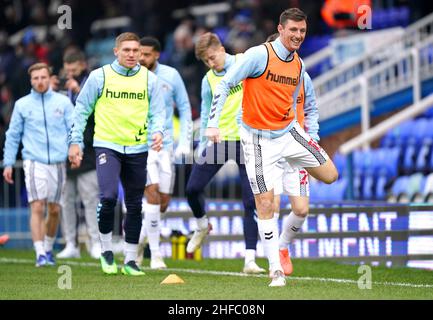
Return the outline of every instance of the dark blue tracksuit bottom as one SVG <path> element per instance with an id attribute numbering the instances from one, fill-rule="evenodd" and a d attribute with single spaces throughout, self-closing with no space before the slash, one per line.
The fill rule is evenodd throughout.
<path id="1" fill-rule="evenodd" d="M 148 153 L 147 152 L 135 154 L 123 154 L 107 148 L 95 147 L 96 157 L 96 165 L 97 175 L 100 192 L 100 202 L 97 210 L 99 231 L 104 234 L 112 232 L 114 225 L 114 211 L 118 196 L 118 191 L 119 179 L 122 184 L 124 191 L 125 203 L 127 210 L 126 218 L 124 222 L 125 242 L 133 244 L 138 244 L 142 221 L 142 217 L 141 213 L 142 207 L 142 199 L 145 186 L 147 173 L 146 169 Z"/>
<path id="2" fill-rule="evenodd" d="M 230 159 L 235 160 L 239 167 L 242 195 L 242 201 L 245 209 L 244 220 L 244 234 L 246 249 L 256 249 L 258 237 L 258 231 L 257 222 L 255 216 L 255 200 L 249 182 L 244 163 L 242 147 L 239 141 L 223 141 L 222 143 L 212 145 L 204 150 L 200 158 L 193 165 L 191 173 L 187 184 L 186 193 L 188 202 L 196 218 L 201 218 L 206 214 L 205 207 L 204 190 L 206 186 L 225 163 Z"/>

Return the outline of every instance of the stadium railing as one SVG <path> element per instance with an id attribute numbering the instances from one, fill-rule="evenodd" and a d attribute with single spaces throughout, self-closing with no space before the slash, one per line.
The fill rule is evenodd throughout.
<path id="1" fill-rule="evenodd" d="M 418 44 L 413 48 L 394 55 L 394 58 L 373 68 L 327 94 L 317 98 L 319 109 L 320 120 L 323 121 L 338 117 L 349 112 L 354 112 L 361 106 L 361 124 L 363 133 L 370 127 L 370 114 L 373 110 L 378 116 L 380 113 L 379 106 L 382 101 L 384 111 L 389 111 L 389 103 L 383 104 L 383 99 L 394 96 L 398 94 L 400 98 L 395 98 L 395 104 L 401 107 L 408 105 L 404 102 L 411 98 L 415 104 L 422 96 L 431 91 L 425 84 L 433 79 L 433 34 Z M 340 122 L 351 121 L 352 117 L 347 117 L 343 119 L 338 118 Z M 347 126 L 352 125 L 357 123 L 347 123 Z"/>
<path id="2" fill-rule="evenodd" d="M 426 38 L 433 34 L 433 12 L 425 17 L 408 26 L 402 33 L 396 33 L 395 35 L 387 36 L 383 42 L 375 46 L 375 50 L 341 64 L 337 65 L 331 70 L 317 77 L 313 81 L 316 93 L 318 97 L 322 96 L 344 84 L 379 64 L 393 58 L 396 52 L 404 50 L 408 50 L 424 40 Z M 304 59 L 307 70 L 315 68 L 319 64 L 331 60 L 335 52 L 330 45 Z"/>

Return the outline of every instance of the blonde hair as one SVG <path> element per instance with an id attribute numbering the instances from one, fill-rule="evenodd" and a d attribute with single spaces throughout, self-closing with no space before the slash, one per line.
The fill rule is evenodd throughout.
<path id="1" fill-rule="evenodd" d="M 136 41 L 140 44 L 140 40 L 139 36 L 134 33 L 130 32 L 124 32 L 117 36 L 115 42 L 116 47 L 119 48 L 121 43 L 125 41 Z"/>
<path id="2" fill-rule="evenodd" d="M 195 48 L 195 54 L 198 59 L 202 59 L 207 49 L 211 47 L 216 47 L 218 48 L 222 46 L 222 44 L 219 38 L 215 33 L 208 32 L 200 36 L 196 43 Z"/>
<path id="3" fill-rule="evenodd" d="M 45 63 L 39 62 L 41 63 L 36 63 L 32 65 L 28 68 L 28 73 L 31 77 L 31 73 L 34 71 L 43 69 L 47 69 L 48 72 L 51 77 L 51 68 Z"/>

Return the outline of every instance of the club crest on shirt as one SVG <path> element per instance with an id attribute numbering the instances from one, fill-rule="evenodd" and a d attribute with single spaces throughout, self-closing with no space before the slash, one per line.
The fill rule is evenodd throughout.
<path id="1" fill-rule="evenodd" d="M 164 83 L 162 85 L 162 89 L 166 92 L 168 92 L 170 89 L 169 85 L 168 85 Z"/>
<path id="2" fill-rule="evenodd" d="M 64 110 L 58 107 L 54 110 L 54 116 L 57 117 L 63 117 L 64 113 Z"/>
<path id="3" fill-rule="evenodd" d="M 106 154 L 104 153 L 100 154 L 98 157 L 99 165 L 102 165 L 106 163 L 107 161 Z"/>

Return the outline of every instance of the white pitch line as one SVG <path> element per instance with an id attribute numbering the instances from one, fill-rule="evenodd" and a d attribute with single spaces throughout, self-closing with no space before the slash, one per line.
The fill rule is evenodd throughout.
<path id="1" fill-rule="evenodd" d="M 178 268 L 169 268 L 161 270 L 155 270 L 148 267 L 142 267 L 143 270 L 148 271 L 159 271 L 182 272 L 194 274 L 203 274 L 221 276 L 253 277 L 266 278 L 269 276 L 265 274 L 258 274 L 254 275 L 237 272 L 222 271 Z M 359 281 L 348 279 L 329 278 L 313 277 L 301 277 L 291 276 L 286 278 L 288 280 L 310 281 L 329 282 L 349 284 L 357 284 Z M 433 284 L 417 284 L 409 283 L 387 282 L 372 282 L 372 285 L 394 286 L 416 288 L 433 288 Z M 68 265 L 86 267 L 100 267 L 100 263 L 90 262 L 82 262 L 67 260 L 57 260 L 59 264 L 58 265 L 64 264 Z M 34 260 L 22 259 L 0 258 L 0 263 L 32 264 L 34 264 Z"/>

